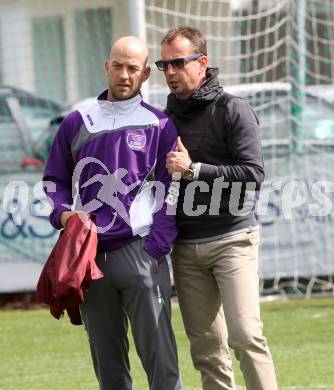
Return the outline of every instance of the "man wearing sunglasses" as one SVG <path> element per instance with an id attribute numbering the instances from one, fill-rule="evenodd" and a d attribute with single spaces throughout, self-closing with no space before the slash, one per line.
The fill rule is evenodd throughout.
<path id="1" fill-rule="evenodd" d="M 262 323 L 260 319 L 258 265 L 259 230 L 254 216 L 255 194 L 264 178 L 263 160 L 256 115 L 244 100 L 226 93 L 218 81 L 218 68 L 209 68 L 205 39 L 200 31 L 192 27 L 184 26 L 169 30 L 162 41 L 161 58 L 156 64 L 159 70 L 163 71 L 171 93 L 168 97 L 166 112 L 172 117 L 179 130 L 178 151 L 167 154 L 166 166 L 170 174 L 178 172 L 182 175 L 177 212 L 179 232 L 172 254 L 175 281 L 185 328 L 191 345 L 191 353 L 194 365 L 201 373 L 203 390 L 236 390 L 229 351 L 229 346 L 233 348 L 243 374 L 247 390 L 277 390 L 274 367 L 266 339 L 262 333 Z"/>

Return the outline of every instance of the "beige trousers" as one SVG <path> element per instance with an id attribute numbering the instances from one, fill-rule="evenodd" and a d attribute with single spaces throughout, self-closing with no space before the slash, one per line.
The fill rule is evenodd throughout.
<path id="1" fill-rule="evenodd" d="M 236 390 L 229 351 L 229 346 L 234 349 L 236 358 L 239 360 L 247 390 L 277 390 L 276 378 L 272 358 L 266 340 L 262 333 L 262 323 L 260 319 L 258 263 L 259 231 L 255 230 L 247 232 L 242 232 L 229 237 L 208 243 L 192 244 L 176 243 L 172 253 L 174 276 L 181 311 L 186 332 L 190 342 L 192 360 L 194 365 L 201 373 L 203 390 Z"/>

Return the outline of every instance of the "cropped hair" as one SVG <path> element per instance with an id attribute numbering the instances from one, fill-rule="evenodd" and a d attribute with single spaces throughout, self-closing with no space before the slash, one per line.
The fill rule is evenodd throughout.
<path id="1" fill-rule="evenodd" d="M 161 44 L 173 42 L 179 36 L 187 38 L 191 42 L 194 49 L 194 53 L 199 54 L 207 55 L 206 40 L 204 36 L 200 30 L 196 28 L 189 26 L 178 26 L 180 27 L 171 28 L 162 39 Z"/>

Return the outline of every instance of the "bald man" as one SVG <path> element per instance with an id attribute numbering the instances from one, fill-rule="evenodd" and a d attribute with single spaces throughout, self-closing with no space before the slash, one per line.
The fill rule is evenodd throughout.
<path id="1" fill-rule="evenodd" d="M 137 351 L 147 375 L 150 390 L 178 390 L 182 388 L 178 365 L 175 339 L 171 325 L 171 288 L 168 264 L 166 258 L 177 233 L 175 217 L 166 211 L 171 202 L 170 191 L 171 179 L 165 166 L 166 156 L 169 151 L 175 149 L 177 133 L 174 125 L 168 117 L 143 101 L 140 92 L 141 84 L 149 78 L 150 70 L 147 64 L 148 51 L 146 45 L 136 37 L 123 37 L 114 44 L 104 66 L 109 88 L 98 96 L 97 101 L 89 107 L 71 113 L 63 121 L 54 140 L 44 174 L 44 180 L 55 183 L 56 192 L 45 191 L 53 203 L 53 210 L 50 217 L 51 224 L 58 229 L 65 227 L 68 219 L 78 211 L 88 213 L 96 223 L 99 241 L 96 262 L 105 277 L 93 282 L 84 297 L 84 302 L 80 308 L 81 317 L 88 334 L 93 362 L 100 390 L 133 390 L 128 355 L 129 346 L 127 336 L 129 319 Z M 72 190 L 78 188 L 75 204 Z"/>

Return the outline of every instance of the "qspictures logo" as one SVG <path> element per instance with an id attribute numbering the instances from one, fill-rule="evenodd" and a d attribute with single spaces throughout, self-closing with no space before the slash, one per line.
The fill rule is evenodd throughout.
<path id="1" fill-rule="evenodd" d="M 221 208 L 221 201 L 223 192 L 229 190 L 228 212 L 236 216 L 242 216 L 254 211 L 259 222 L 265 224 L 273 224 L 279 219 L 291 220 L 301 218 L 305 221 L 333 219 L 334 183 L 327 180 L 320 180 L 313 183 L 295 179 L 271 181 L 263 183 L 260 191 L 255 191 L 255 183 L 247 183 L 244 189 L 242 183 L 229 183 L 218 177 L 211 186 L 203 181 L 195 181 L 187 183 L 182 204 L 178 204 L 178 199 L 180 184 L 180 175 L 173 175 L 173 179 L 166 190 L 166 184 L 158 181 L 135 180 L 131 182 L 130 177 L 134 177 L 125 168 L 120 168 L 111 173 L 104 163 L 94 158 L 84 158 L 76 165 L 72 179 L 72 197 L 74 201 L 74 209 L 89 214 L 97 211 L 101 208 L 106 206 L 110 208 L 112 217 L 105 226 L 97 226 L 98 232 L 102 233 L 111 229 L 117 219 L 123 220 L 127 225 L 131 226 L 129 211 L 131 204 L 130 200 L 140 196 L 146 191 L 145 201 L 149 202 L 148 209 L 153 214 L 160 211 L 170 215 L 175 215 L 177 208 L 192 217 L 204 215 L 219 215 Z M 30 188 L 25 182 L 9 182 L 4 189 L 2 205 L 5 212 L 17 226 L 21 226 L 23 222 L 22 216 L 28 206 L 28 201 Z M 57 194 L 58 189 L 56 183 L 46 182 L 42 185 L 47 189 L 49 202 L 48 213 L 53 209 L 52 194 Z M 37 203 L 34 209 L 34 216 L 46 217 L 45 201 Z M 207 193 L 210 197 L 210 204 L 200 204 L 194 200 L 200 193 Z M 82 177 L 84 169 L 93 165 L 98 165 L 97 173 L 90 177 Z M 95 187 L 94 197 L 84 204 L 82 200 L 82 194 L 90 190 L 90 186 Z M 69 210 L 73 209 L 72 204 L 61 204 Z M 95 189 L 99 182 L 99 190 Z M 239 202 L 242 195 L 243 202 Z"/>

